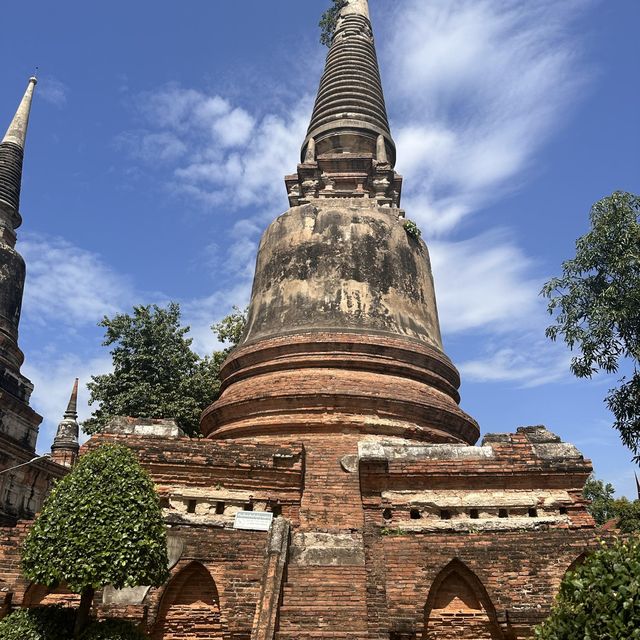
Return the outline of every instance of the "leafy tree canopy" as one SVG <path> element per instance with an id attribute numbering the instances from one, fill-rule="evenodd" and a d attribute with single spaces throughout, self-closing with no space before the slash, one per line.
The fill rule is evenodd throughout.
<path id="1" fill-rule="evenodd" d="M 246 328 L 247 314 L 247 309 L 241 310 L 238 306 L 233 306 L 233 311 L 221 321 L 210 327 L 217 336 L 219 341 L 228 344 L 227 348 L 213 355 L 220 354 L 225 358 L 235 346 L 239 344 L 242 338 Z"/>
<path id="2" fill-rule="evenodd" d="M 332 6 L 324 12 L 319 23 L 319 26 L 321 30 L 320 43 L 328 47 L 329 47 L 336 29 L 340 11 L 348 4 L 347 0 L 332 0 Z"/>
<path id="3" fill-rule="evenodd" d="M 72 637 L 75 618 L 75 610 L 58 606 L 19 609 L 0 621 L 0 640 L 66 640 Z"/>
<path id="4" fill-rule="evenodd" d="M 535 630 L 535 639 L 540 640 L 575 640 L 579 639 L 640 640 L 640 538 L 634 537 L 627 540 L 617 540 L 609 546 L 604 545 L 574 571 L 568 572 L 562 582 L 558 596 L 549 618 Z"/>
<path id="5" fill-rule="evenodd" d="M 25 540 L 22 557 L 23 572 L 28 579 L 51 588 L 63 583 L 73 592 L 83 594 L 76 624 L 76 637 L 84 628 L 95 590 L 109 584 L 117 588 L 145 585 L 160 586 L 168 577 L 168 567 L 166 533 L 158 498 L 152 480 L 128 448 L 121 445 L 105 444 L 81 457 L 71 473 L 60 480 L 47 498 L 39 515 Z"/>
<path id="6" fill-rule="evenodd" d="M 591 502 L 587 509 L 598 525 L 602 525 L 616 516 L 615 509 L 616 500 L 614 498 L 615 490 L 612 484 L 608 483 L 605 484 L 602 480 L 598 480 L 592 475 L 585 484 L 583 491 L 583 497 Z"/>
<path id="7" fill-rule="evenodd" d="M 199 432 L 199 420 L 201 412 L 216 399 L 219 389 L 218 377 L 220 358 L 215 356 L 203 358 L 191 350 L 192 339 L 187 337 L 189 327 L 180 327 L 180 306 L 176 303 L 171 303 L 165 308 L 152 305 L 134 307 L 133 314 L 118 314 L 112 318 L 105 317 L 99 325 L 106 329 L 103 345 L 112 347 L 113 373 L 94 376 L 89 384 L 91 404 L 98 402 L 99 406 L 82 426 L 86 433 L 94 433 L 102 430 L 114 416 L 127 416 L 143 418 L 174 418 L 185 432 L 193 436 Z"/>
<path id="8" fill-rule="evenodd" d="M 616 192 L 594 204 L 590 213 L 591 230 L 577 241 L 575 258 L 565 261 L 562 266 L 562 276 L 550 280 L 541 291 L 549 300 L 548 309 L 550 314 L 555 315 L 555 323 L 548 328 L 545 334 L 554 341 L 561 335 L 569 347 L 579 353 L 571 361 L 571 371 L 578 377 L 589 377 L 601 370 L 607 373 L 617 373 L 621 366 L 629 366 L 633 373 L 620 379 L 619 386 L 610 390 L 606 398 L 606 404 L 613 414 L 615 421 L 613 426 L 619 431 L 623 442 L 640 459 L 640 210 L 640 197 L 629 193 Z"/>
<path id="9" fill-rule="evenodd" d="M 612 484 L 606 483 L 591 476 L 587 481 L 583 490 L 583 497 L 591 501 L 587 509 L 599 526 L 613 519 L 617 519 L 617 528 L 624 533 L 629 533 L 640 531 L 640 500 L 630 501 L 624 497 L 618 499 L 614 498 L 615 490 Z"/>

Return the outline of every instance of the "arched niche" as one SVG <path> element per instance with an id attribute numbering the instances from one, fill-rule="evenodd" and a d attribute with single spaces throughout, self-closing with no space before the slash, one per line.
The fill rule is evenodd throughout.
<path id="1" fill-rule="evenodd" d="M 68 590 L 65 585 L 60 585 L 52 590 L 42 585 L 31 583 L 25 592 L 23 599 L 22 606 L 26 608 L 51 605 L 56 604 L 61 604 L 66 606 L 77 607 L 80 602 L 80 596 Z"/>
<path id="2" fill-rule="evenodd" d="M 504 636 L 497 621 L 494 607 L 484 586 L 475 574 L 463 563 L 456 559 L 443 568 L 432 584 L 425 608 L 425 623 L 423 639 L 428 640 L 504 640 Z"/>
<path id="3" fill-rule="evenodd" d="M 569 573 L 574 571 L 584 563 L 590 554 L 586 551 L 585 551 L 575 558 L 566 570 L 564 574 L 563 578 Z"/>
<path id="4" fill-rule="evenodd" d="M 152 640 L 164 640 L 169 637 L 173 640 L 221 640 L 226 637 L 220 609 L 219 596 L 215 582 L 207 569 L 199 562 L 191 562 L 171 579 L 164 590 L 152 636 Z"/>

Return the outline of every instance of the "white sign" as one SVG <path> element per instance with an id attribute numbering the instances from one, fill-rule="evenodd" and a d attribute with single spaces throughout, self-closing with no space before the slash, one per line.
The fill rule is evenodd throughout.
<path id="1" fill-rule="evenodd" d="M 263 531 L 268 531 L 273 519 L 273 513 L 269 512 L 240 511 L 235 514 L 234 527 L 236 529 Z"/>

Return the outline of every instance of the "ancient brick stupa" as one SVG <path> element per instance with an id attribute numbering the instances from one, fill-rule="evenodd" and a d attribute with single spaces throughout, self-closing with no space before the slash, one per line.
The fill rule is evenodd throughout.
<path id="1" fill-rule="evenodd" d="M 396 151 L 389 127 L 366 0 L 349 0 L 341 11 L 296 174 L 285 177 L 291 208 L 268 226 L 260 245 L 246 333 L 223 367 L 221 396 L 202 416 L 203 441 L 188 439 L 169 421 L 115 420 L 108 433 L 92 437 L 88 448 L 110 440 L 131 446 L 157 482 L 170 532 L 171 580 L 161 589 L 106 590 L 95 603 L 102 613 L 138 619 L 155 640 L 201 639 L 268 640 L 372 639 L 509 639 L 530 637 L 531 628 L 547 614 L 564 573 L 594 541 L 594 525 L 580 494 L 591 467 L 575 448 L 541 426 L 520 428 L 516 433 L 486 435 L 478 446 L 479 425 L 458 407 L 458 373 L 443 351 L 427 246 L 408 223 L 400 206 L 402 179 L 394 170 Z M 14 605 L 29 606 L 61 597 L 15 580 Z"/>

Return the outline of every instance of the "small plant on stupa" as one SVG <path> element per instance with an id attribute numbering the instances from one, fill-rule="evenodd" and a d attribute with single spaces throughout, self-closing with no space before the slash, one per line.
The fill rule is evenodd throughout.
<path id="1" fill-rule="evenodd" d="M 73 637 L 79 639 L 87 627 L 95 591 L 107 585 L 120 589 L 126 587 L 162 585 L 168 577 L 167 539 L 158 496 L 151 478 L 138 462 L 131 450 L 121 445 L 105 444 L 82 456 L 72 472 L 60 480 L 46 500 L 42 510 L 25 540 L 22 558 L 23 572 L 28 579 L 51 589 L 63 584 L 71 591 L 81 595 Z"/>
<path id="2" fill-rule="evenodd" d="M 319 26 L 321 30 L 320 43 L 328 47 L 331 45 L 332 39 L 336 29 L 340 11 L 348 4 L 347 0 L 332 0 L 332 6 L 324 12 L 319 23 Z"/>
<path id="3" fill-rule="evenodd" d="M 416 223 L 410 220 L 405 220 L 403 223 L 403 227 L 407 234 L 407 235 L 416 240 L 418 240 L 421 236 L 421 232 L 419 228 Z"/>

